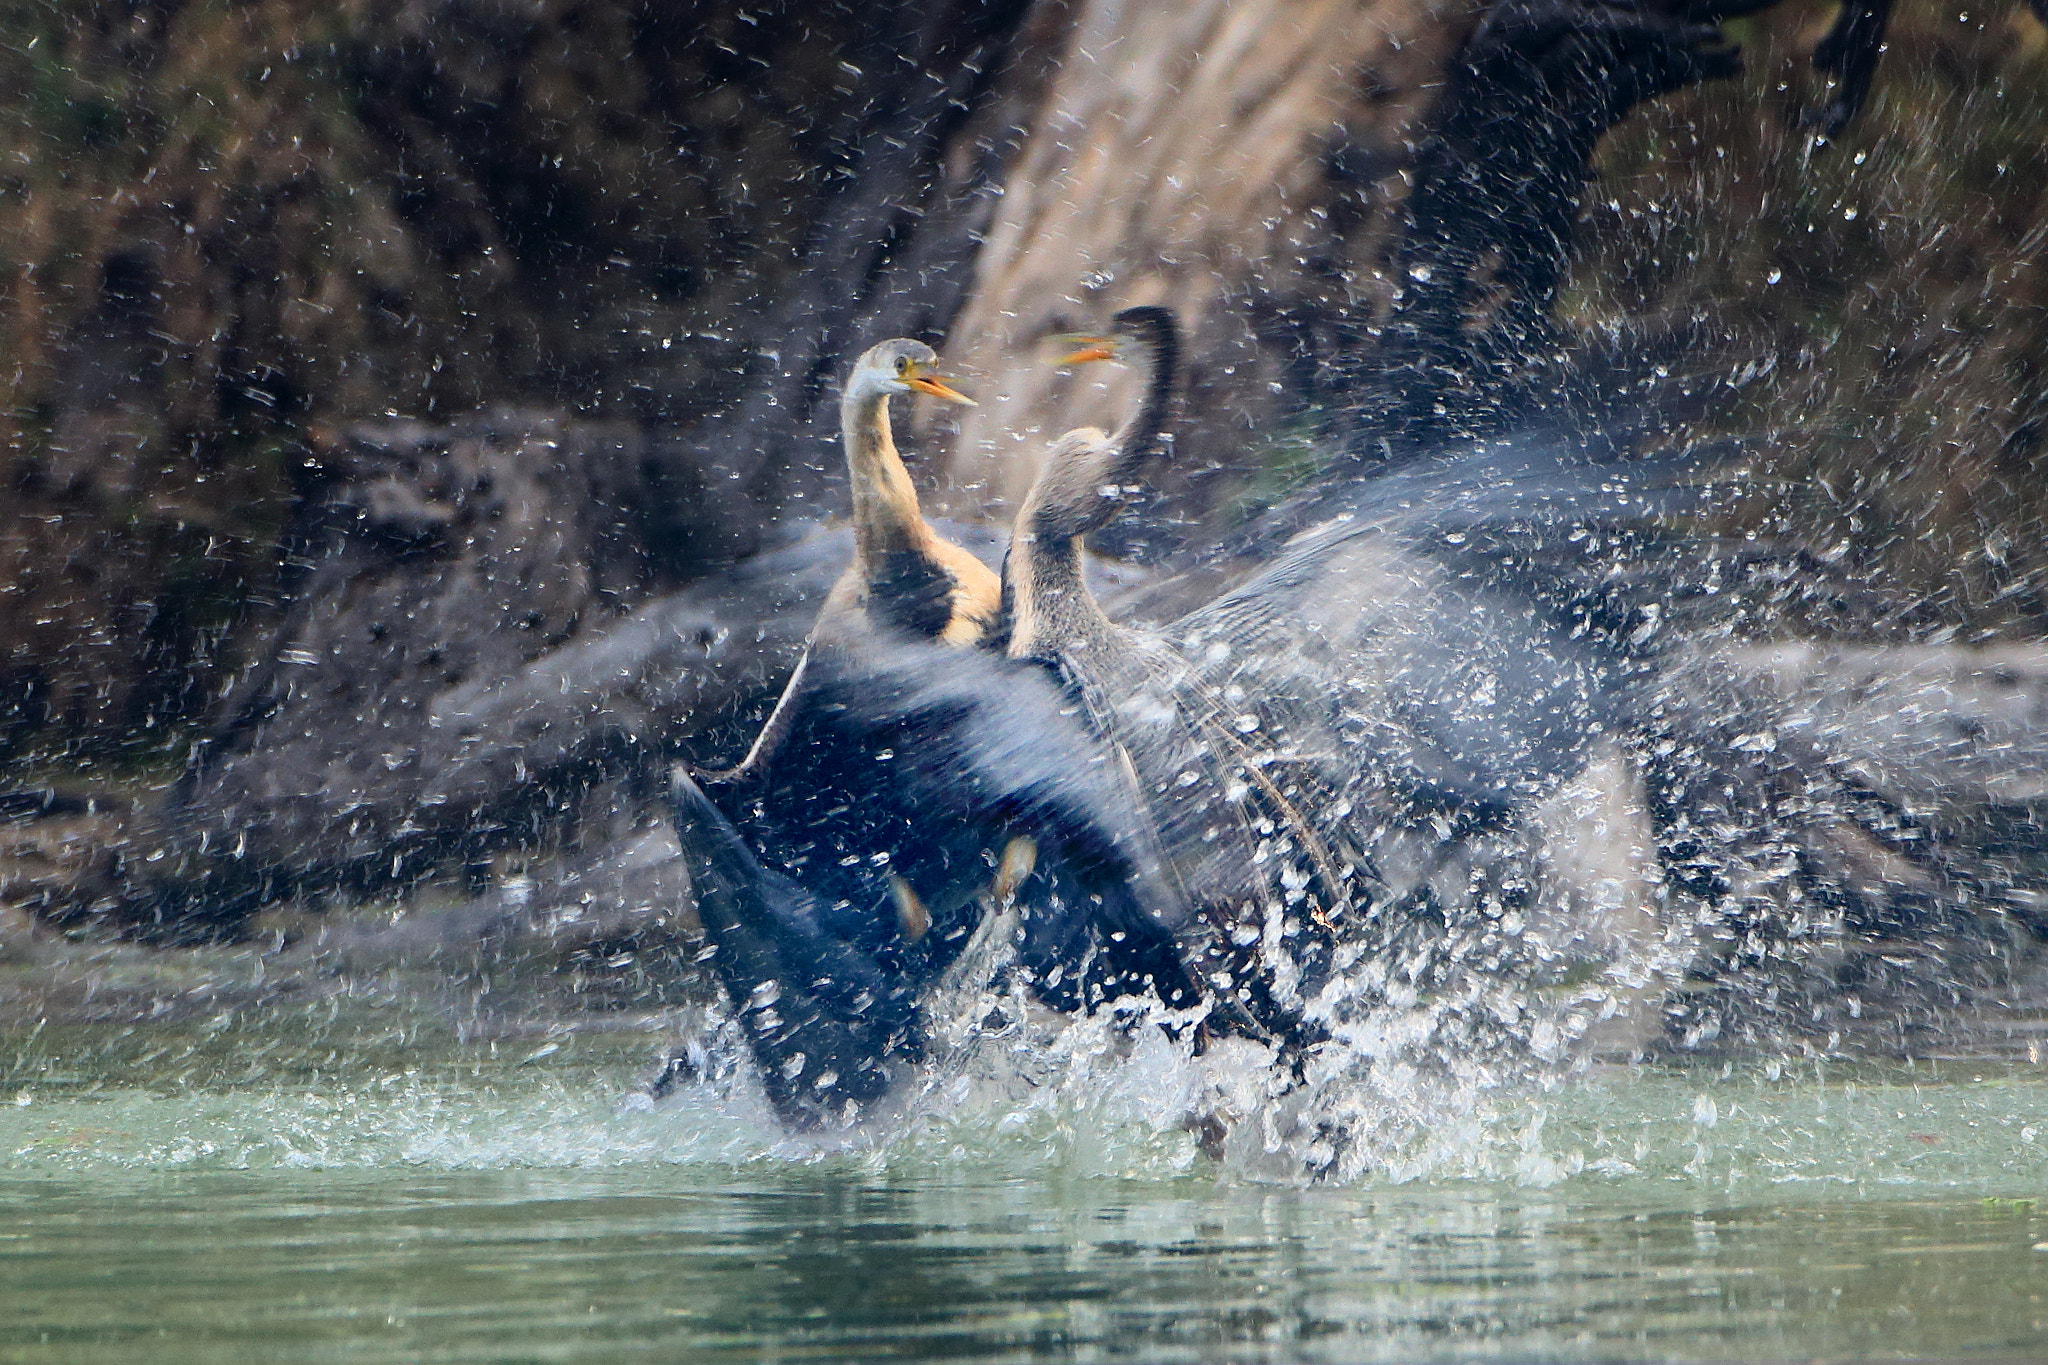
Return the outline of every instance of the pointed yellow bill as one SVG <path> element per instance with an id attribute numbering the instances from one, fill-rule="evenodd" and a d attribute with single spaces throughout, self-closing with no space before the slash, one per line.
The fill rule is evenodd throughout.
<path id="1" fill-rule="evenodd" d="M 1111 338 L 1095 336 L 1070 335 L 1056 338 L 1055 343 L 1064 353 L 1056 363 L 1062 366 L 1073 366 L 1098 361 L 1114 360 L 1115 349 Z"/>
<path id="2" fill-rule="evenodd" d="M 936 375 L 921 373 L 914 373 L 904 378 L 904 382 L 913 389 L 948 402 L 963 406 L 977 406 L 976 401 L 952 387 L 948 381 Z"/>

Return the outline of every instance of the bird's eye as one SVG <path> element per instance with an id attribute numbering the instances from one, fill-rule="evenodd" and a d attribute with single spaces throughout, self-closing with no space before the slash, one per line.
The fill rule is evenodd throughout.
<path id="1" fill-rule="evenodd" d="M 908 375 L 911 369 L 912 363 L 908 357 L 903 357 L 899 356 L 896 362 L 896 370 L 899 375 Z"/>

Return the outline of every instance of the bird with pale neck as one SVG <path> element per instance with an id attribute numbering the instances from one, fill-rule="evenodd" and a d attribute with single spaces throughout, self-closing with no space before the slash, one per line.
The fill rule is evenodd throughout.
<path id="1" fill-rule="evenodd" d="M 920 393 L 965 406 L 974 402 L 936 374 L 937 356 L 924 343 L 900 338 L 882 342 L 865 353 L 849 375 L 841 401 L 842 434 L 849 465 L 855 545 L 853 562 L 834 588 L 818 620 L 818 639 L 867 626 L 959 646 L 981 642 L 997 617 L 1001 589 L 998 576 L 967 551 L 939 537 L 922 516 L 918 497 L 893 438 L 888 406 L 890 398 L 900 393 Z"/>
<path id="2" fill-rule="evenodd" d="M 1003 589 L 999 577 L 969 552 L 939 537 L 923 518 L 918 496 L 894 441 L 888 406 L 895 395 L 919 393 L 968 407 L 975 402 L 937 374 L 938 356 L 928 345 L 909 338 L 893 338 L 870 347 L 849 372 L 841 398 L 842 438 L 848 461 L 854 537 L 854 557 L 829 592 L 778 702 L 739 765 L 720 771 L 701 770 L 697 776 L 716 787 L 757 779 L 787 734 L 804 687 L 811 654 L 818 645 L 847 644 L 882 633 L 964 647 L 984 641 L 998 617 Z"/>

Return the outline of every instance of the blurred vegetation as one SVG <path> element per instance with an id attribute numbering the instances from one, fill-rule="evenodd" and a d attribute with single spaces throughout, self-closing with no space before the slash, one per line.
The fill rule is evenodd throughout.
<path id="1" fill-rule="evenodd" d="M 1819 481 L 1842 509 L 1823 550 L 1858 560 L 1901 589 L 1902 608 L 1874 626 L 1890 637 L 1975 639 L 2038 635 L 2048 624 L 2048 99 L 2048 32 L 2024 5 L 1900 0 L 1869 104 L 1836 145 L 1819 147 L 1799 126 L 1799 114 L 1820 104 L 1821 85 L 1806 58 L 1833 16 L 1834 6 L 1798 0 L 1728 27 L 1745 49 L 1744 79 L 1689 91 L 1641 109 L 1607 141 L 1585 202 L 1581 255 L 1564 311 L 1581 328 L 1667 329 L 1696 324 L 1740 381 L 1736 404 L 1701 420 L 1706 433 L 1770 433 L 1768 468 L 1796 482 Z"/>
<path id="2" fill-rule="evenodd" d="M 162 769 L 177 753 L 162 737 L 204 710 L 235 650 L 274 610 L 291 573 L 290 501 L 318 480 L 323 431 L 361 416 L 452 414 L 508 402 L 610 417 L 687 421 L 731 397 L 753 360 L 720 322 L 772 308 L 822 197 L 844 173 L 878 40 L 872 8 L 776 0 L 750 5 L 581 0 L 5 0 L 0 5 L 0 481 L 0 763 Z"/>

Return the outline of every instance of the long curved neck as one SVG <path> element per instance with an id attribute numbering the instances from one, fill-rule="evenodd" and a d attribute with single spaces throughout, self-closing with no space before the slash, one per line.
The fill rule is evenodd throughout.
<path id="1" fill-rule="evenodd" d="M 1136 338 L 1131 363 L 1139 373 L 1144 391 L 1138 407 L 1110 438 L 1084 428 L 1056 442 L 1039 477 L 1028 494 L 1016 524 L 1039 540 L 1084 536 L 1106 525 L 1124 505 L 1122 487 L 1136 482 L 1138 467 L 1158 450 L 1170 409 L 1175 370 L 1174 343 L 1170 333 L 1148 333 Z"/>
<path id="2" fill-rule="evenodd" d="M 1110 438 L 1082 429 L 1058 440 L 1016 519 L 1003 577 L 1011 657 L 1050 659 L 1064 646 L 1108 637 L 1116 629 L 1087 588 L 1081 567 L 1084 536 L 1106 524 L 1121 506 L 1120 486 L 1134 481 L 1138 467 L 1157 450 L 1169 415 L 1178 362 L 1178 343 L 1169 317 L 1137 319 L 1126 339 L 1143 386 L 1140 404 Z"/>
<path id="3" fill-rule="evenodd" d="M 1107 481 L 1120 484 L 1130 481 L 1139 465 L 1158 450 L 1169 417 L 1179 363 L 1179 343 L 1170 321 L 1161 318 L 1134 329 L 1128 340 L 1136 352 L 1133 362 L 1142 383 L 1142 401 L 1110 439 L 1117 453 Z M 1113 505 L 1103 509 L 1102 520 L 1115 510 Z M 1098 521 L 1087 529 L 1094 529 L 1102 523 Z"/>
<path id="4" fill-rule="evenodd" d="M 1104 638 L 1114 629 L 1085 584 L 1082 565 L 1083 544 L 1087 533 L 1105 523 L 1117 508 L 1115 497 L 1101 490 L 1116 482 L 1127 461 L 1128 433 L 1114 442 L 1097 431 L 1082 429 L 1064 434 L 1054 445 L 1015 522 L 1004 569 L 1005 615 L 1010 627 L 1010 657 L 1052 661 L 1071 644 Z"/>
<path id="5" fill-rule="evenodd" d="M 866 565 L 878 564 L 892 554 L 906 551 L 929 554 L 934 537 L 922 516 L 918 497 L 892 437 L 887 392 L 848 393 L 841 404 L 842 429 L 850 475 L 856 557 Z"/>

